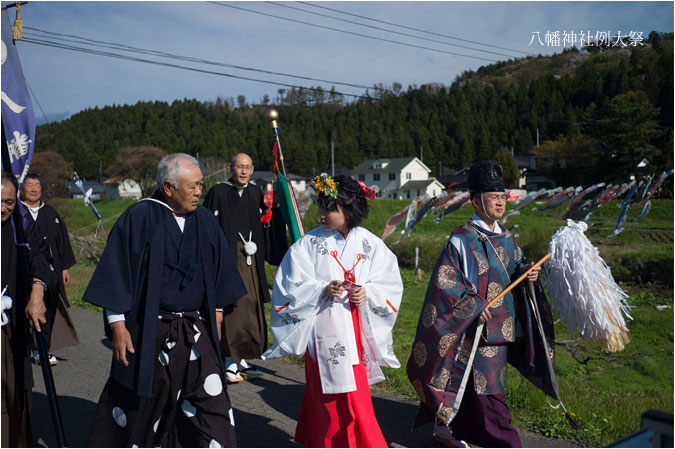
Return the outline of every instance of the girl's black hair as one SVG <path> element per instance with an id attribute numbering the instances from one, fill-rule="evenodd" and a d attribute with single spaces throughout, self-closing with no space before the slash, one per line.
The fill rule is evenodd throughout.
<path id="1" fill-rule="evenodd" d="M 338 193 L 337 198 L 333 198 L 323 193 L 319 193 L 316 200 L 318 207 L 330 211 L 336 211 L 338 203 L 345 214 L 348 228 L 351 229 L 361 224 L 364 219 L 368 217 L 369 207 L 366 197 L 362 193 L 359 183 L 350 176 L 346 175 L 338 175 L 333 178 L 338 185 L 337 189 Z"/>

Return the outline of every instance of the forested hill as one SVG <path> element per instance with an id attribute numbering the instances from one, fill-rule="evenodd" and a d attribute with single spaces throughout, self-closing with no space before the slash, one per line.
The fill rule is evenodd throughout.
<path id="1" fill-rule="evenodd" d="M 280 112 L 280 134 L 287 170 L 304 176 L 327 169 L 330 163 L 330 139 L 335 137 L 335 166 L 353 167 L 366 158 L 416 156 L 423 147 L 424 162 L 435 172 L 441 164 L 445 173 L 469 164 L 476 158 L 493 157 L 500 147 L 513 148 L 515 154 L 540 154 L 567 161 L 550 168 L 562 177 L 593 176 L 588 167 L 601 159 L 603 180 L 624 179 L 627 167 L 647 156 L 654 171 L 673 162 L 673 36 L 653 33 L 645 47 L 631 47 L 594 52 L 570 50 L 551 57 L 531 57 L 482 67 L 476 72 L 465 72 L 448 86 L 434 84 L 400 90 L 400 85 L 372 90 L 373 98 L 347 103 L 338 95 L 299 90 L 280 91 L 274 105 L 248 105 L 241 96 L 237 105 L 221 98 L 205 103 L 187 99 L 173 102 L 140 102 L 135 105 L 115 106 L 85 110 L 62 122 L 43 125 L 37 128 L 36 151 L 54 151 L 62 155 L 82 177 L 95 178 L 101 162 L 104 169 L 114 162 L 117 151 L 124 147 L 157 146 L 168 152 L 185 152 L 202 157 L 217 156 L 226 159 L 240 150 L 252 155 L 258 169 L 270 169 L 273 136 L 270 124 L 264 119 L 264 110 L 273 106 Z M 537 128 L 542 146 L 535 150 Z M 587 168 L 575 170 L 575 163 Z"/>

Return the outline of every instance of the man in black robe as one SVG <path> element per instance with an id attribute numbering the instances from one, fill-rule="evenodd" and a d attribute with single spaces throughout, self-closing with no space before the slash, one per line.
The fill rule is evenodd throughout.
<path id="1" fill-rule="evenodd" d="M 45 240 L 49 250 L 49 261 L 52 269 L 56 275 L 52 277 L 55 285 L 49 285 L 48 293 L 45 299 L 47 310 L 47 322 L 43 330 L 46 345 L 48 349 L 54 350 L 80 343 L 71 317 L 67 309 L 71 306 L 67 299 L 65 288 L 70 281 L 69 268 L 73 266 L 76 262 L 70 242 L 65 222 L 54 208 L 41 201 L 42 190 L 39 178 L 35 173 L 28 173 L 21 188 L 21 200 L 25 207 L 24 222 L 28 226 L 34 225 L 36 232 Z M 49 362 L 52 366 L 58 363 L 57 358 L 50 354 Z M 39 364 L 39 355 L 37 350 L 33 350 L 33 360 Z"/>
<path id="2" fill-rule="evenodd" d="M 278 207 L 273 207 L 269 198 L 266 205 L 261 189 L 250 180 L 254 168 L 252 159 L 244 152 L 234 155 L 229 165 L 229 170 L 232 175 L 230 179 L 211 188 L 205 199 L 204 206 L 213 212 L 224 232 L 232 253 L 236 258 L 238 268 L 246 286 L 248 294 L 237 302 L 236 306 L 228 308 L 224 311 L 222 350 L 226 358 L 226 377 L 229 382 L 239 382 L 247 378 L 259 377 L 261 372 L 247 363 L 246 359 L 259 359 L 268 346 L 267 327 L 263 306 L 265 302 L 270 302 L 269 291 L 264 266 L 265 260 L 272 265 L 279 265 L 288 247 L 284 222 Z"/>
<path id="3" fill-rule="evenodd" d="M 138 202 L 125 211 L 111 230 L 107 245 L 83 298 L 105 309 L 105 330 L 112 342 L 113 356 L 111 372 L 98 405 L 88 442 L 89 447 L 231 447 L 236 445 L 233 413 L 223 379 L 224 370 L 219 350 L 219 327 L 222 321 L 222 310 L 246 293 L 223 234 L 212 214 L 198 204 L 202 192 L 203 178 L 197 160 L 188 155 L 179 153 L 167 156 L 159 162 L 157 174 L 158 189 L 152 197 Z"/>
<path id="4" fill-rule="evenodd" d="M 19 252 L 24 250 L 17 246 L 12 215 L 16 206 L 18 185 L 15 176 L 2 171 L 2 258 L 1 262 L 2 302 L 2 420 L 2 447 L 32 447 L 31 422 L 31 392 L 33 381 L 29 353 L 29 328 L 31 321 L 38 331 L 45 322 L 44 288 L 51 275 L 47 261 L 47 247 L 33 230 L 32 226 L 28 227 L 26 234 L 28 243 L 23 245 L 27 255 L 29 273 L 23 273 Z M 32 279 L 30 294 L 26 290 L 25 275 Z"/>

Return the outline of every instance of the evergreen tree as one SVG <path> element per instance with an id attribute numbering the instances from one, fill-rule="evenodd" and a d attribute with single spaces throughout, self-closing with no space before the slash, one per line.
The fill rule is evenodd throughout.
<path id="1" fill-rule="evenodd" d="M 495 159 L 502 167 L 507 188 L 513 188 L 518 186 L 519 178 L 519 171 L 515 160 L 508 148 L 501 146 L 496 153 Z"/>

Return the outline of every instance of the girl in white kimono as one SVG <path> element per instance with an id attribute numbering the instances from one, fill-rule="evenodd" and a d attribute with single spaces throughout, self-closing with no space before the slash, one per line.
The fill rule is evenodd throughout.
<path id="1" fill-rule="evenodd" d="M 394 355 L 391 331 L 396 319 L 403 288 L 396 257 L 380 239 L 359 225 L 369 212 L 366 197 L 374 197 L 374 192 L 348 176 L 340 175 L 334 179 L 324 173 L 313 181 L 319 213 L 320 226 L 302 237 L 287 252 L 276 274 L 273 289 L 271 326 L 275 343 L 262 358 L 305 355 L 306 388 L 294 440 L 305 447 L 387 447 L 373 410 L 369 386 L 385 379 L 380 366 L 399 368 L 400 364 Z"/>

